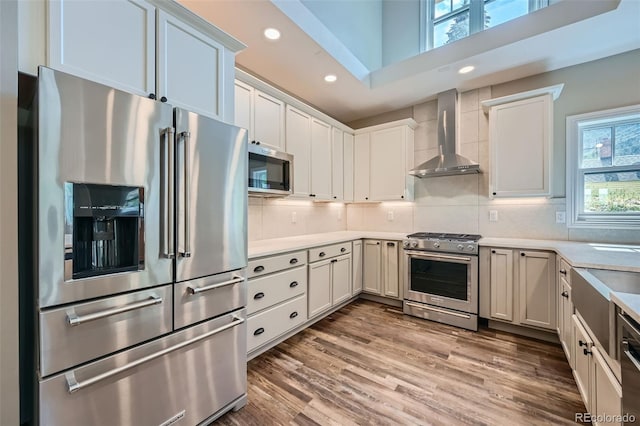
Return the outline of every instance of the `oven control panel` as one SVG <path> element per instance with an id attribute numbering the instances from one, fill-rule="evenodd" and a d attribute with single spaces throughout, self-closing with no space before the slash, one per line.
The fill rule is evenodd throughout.
<path id="1" fill-rule="evenodd" d="M 428 251 L 432 251 L 456 253 L 478 254 L 478 244 L 474 241 L 467 241 L 463 242 L 459 241 L 443 240 L 419 239 L 410 238 L 403 240 L 403 248 L 408 249 Z"/>

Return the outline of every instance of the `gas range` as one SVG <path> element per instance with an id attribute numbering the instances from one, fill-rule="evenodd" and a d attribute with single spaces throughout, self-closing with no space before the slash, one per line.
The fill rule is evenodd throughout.
<path id="1" fill-rule="evenodd" d="M 407 239 L 403 240 L 403 248 L 407 250 L 415 250 L 440 252 L 457 253 L 478 254 L 478 242 L 481 236 L 476 234 L 431 233 L 429 232 L 418 232 L 407 236 Z"/>

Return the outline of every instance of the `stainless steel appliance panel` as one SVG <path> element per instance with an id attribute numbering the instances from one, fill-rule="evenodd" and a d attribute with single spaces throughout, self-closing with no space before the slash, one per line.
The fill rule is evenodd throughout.
<path id="1" fill-rule="evenodd" d="M 169 251 L 161 244 L 168 229 L 161 212 L 166 211 L 167 196 L 161 184 L 161 177 L 170 163 L 161 154 L 171 142 L 172 110 L 170 106 L 40 66 L 38 85 L 38 204 L 39 247 L 38 251 L 39 307 L 45 307 L 113 294 L 172 282 L 172 260 L 161 253 Z M 140 270 L 65 281 L 65 252 L 72 239 L 65 218 L 65 183 L 79 183 L 136 187 L 144 189 L 144 240 L 141 246 L 144 251 L 144 264 Z"/>
<path id="2" fill-rule="evenodd" d="M 640 325 L 624 314 L 619 314 L 618 320 L 621 325 L 620 359 L 621 369 L 622 395 L 622 413 L 624 417 L 624 425 L 636 424 L 640 417 Z"/>
<path id="3" fill-rule="evenodd" d="M 174 424 L 195 425 L 209 418 L 218 410 L 246 396 L 246 313 L 243 309 L 101 360 L 55 376 L 39 383 L 40 425 L 130 425 L 153 426 Z"/>
<path id="4" fill-rule="evenodd" d="M 268 147 L 259 145 L 253 141 L 248 147 L 248 175 L 247 177 L 249 194 L 253 196 L 276 197 L 283 197 L 293 194 L 293 184 L 292 180 L 294 175 L 293 164 L 293 155 L 283 152 L 277 151 Z"/>
<path id="5" fill-rule="evenodd" d="M 244 277 L 245 270 L 232 271 L 234 272 L 220 274 L 198 279 L 181 282 L 174 285 L 174 327 L 178 329 L 209 318 L 238 309 L 246 305 L 247 295 L 247 284 Z"/>
<path id="6" fill-rule="evenodd" d="M 167 333 L 172 332 L 172 285 L 164 286 L 123 295 L 105 298 L 95 301 L 42 311 L 39 316 L 40 330 L 40 376 L 45 377 L 63 370 Z"/>
<path id="7" fill-rule="evenodd" d="M 246 130 L 177 108 L 174 112 L 175 116 L 177 159 L 177 228 L 176 281 L 183 281 L 246 267 L 247 261 L 247 163 L 248 159 Z"/>
<path id="8" fill-rule="evenodd" d="M 478 326 L 477 315 L 444 308 L 436 307 L 421 303 L 416 302 L 404 301 L 403 306 L 403 312 L 409 315 L 459 327 L 474 331 L 478 331 Z"/>

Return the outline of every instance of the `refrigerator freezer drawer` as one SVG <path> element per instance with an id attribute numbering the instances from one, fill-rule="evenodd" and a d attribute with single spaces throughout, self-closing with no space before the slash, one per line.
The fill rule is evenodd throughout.
<path id="1" fill-rule="evenodd" d="M 95 301 L 42 311 L 39 316 L 40 326 L 40 376 L 45 377 L 63 370 L 170 332 L 172 328 L 172 303 L 171 284 L 160 287 L 102 299 Z"/>
<path id="2" fill-rule="evenodd" d="M 40 425 L 154 425 L 196 425 L 246 394 L 246 332 L 245 313 L 244 309 L 220 317 L 104 359 L 39 382 Z"/>
<path id="3" fill-rule="evenodd" d="M 249 315 L 270 307 L 293 297 L 306 293 L 307 287 L 307 270 L 306 265 L 266 276 L 252 279 L 248 281 L 248 294 L 247 311 Z"/>
<path id="4" fill-rule="evenodd" d="M 248 351 L 252 351 L 262 345 L 305 322 L 307 318 L 307 302 L 306 293 L 289 301 L 262 312 L 253 316 L 248 320 L 247 339 Z"/>
<path id="5" fill-rule="evenodd" d="M 246 284 L 244 276 L 244 270 L 209 276 L 204 278 L 174 284 L 174 324 L 176 330 L 198 322 L 238 309 L 246 304 Z"/>

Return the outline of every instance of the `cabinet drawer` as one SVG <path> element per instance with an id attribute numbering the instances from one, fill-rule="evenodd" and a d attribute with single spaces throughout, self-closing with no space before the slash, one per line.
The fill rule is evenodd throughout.
<path id="1" fill-rule="evenodd" d="M 336 244 L 317 248 L 309 249 L 309 262 L 313 262 L 333 257 L 340 255 L 347 254 L 351 252 L 351 242 L 344 242 L 346 243 Z"/>
<path id="2" fill-rule="evenodd" d="M 307 316 L 306 295 L 301 295 L 296 298 L 255 315 L 249 318 L 247 324 L 247 351 L 250 352 L 267 342 L 281 335 L 306 321 Z"/>
<path id="3" fill-rule="evenodd" d="M 296 296 L 306 293 L 307 287 L 307 265 L 276 273 L 267 276 L 251 279 L 248 283 L 248 295 L 247 308 L 248 314 L 252 314 Z"/>
<path id="4" fill-rule="evenodd" d="M 560 278 L 564 280 L 567 284 L 571 284 L 570 276 L 571 266 L 565 260 L 561 258 L 559 263 L 559 267 L 558 274 Z"/>
<path id="5" fill-rule="evenodd" d="M 272 256 L 249 260 L 247 271 L 247 277 L 250 278 L 263 275 L 306 264 L 307 260 L 307 256 L 306 251 L 299 251 L 280 255 Z"/>

